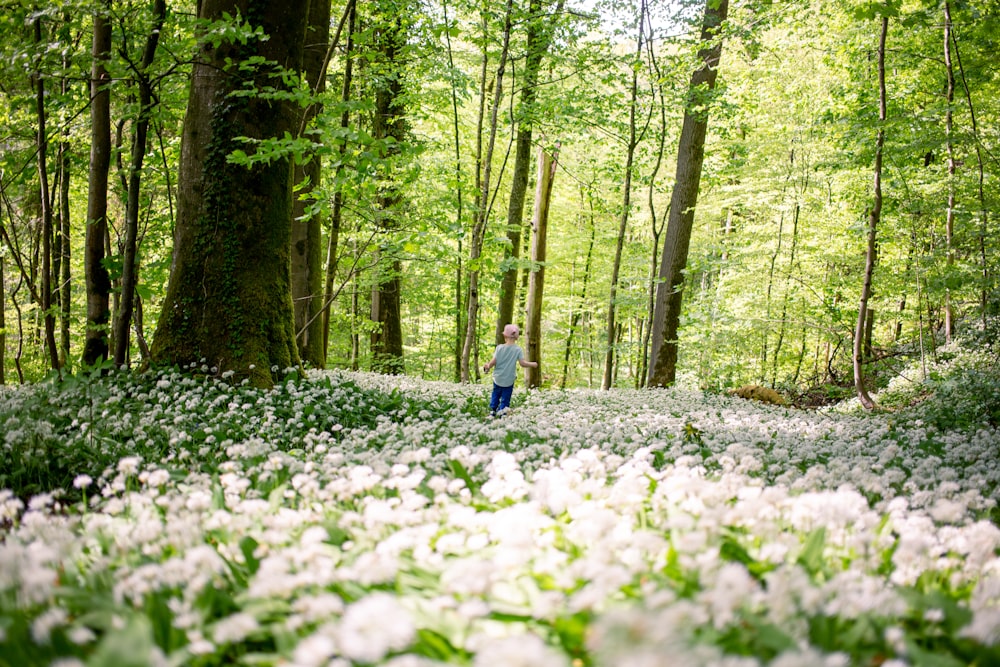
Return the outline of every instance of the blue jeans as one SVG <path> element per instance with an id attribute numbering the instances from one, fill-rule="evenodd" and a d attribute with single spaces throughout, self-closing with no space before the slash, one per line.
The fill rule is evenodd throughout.
<path id="1" fill-rule="evenodd" d="M 494 415 L 507 409 L 509 406 L 513 390 L 513 385 L 506 387 L 501 387 L 494 383 L 490 404 L 490 412 Z"/>

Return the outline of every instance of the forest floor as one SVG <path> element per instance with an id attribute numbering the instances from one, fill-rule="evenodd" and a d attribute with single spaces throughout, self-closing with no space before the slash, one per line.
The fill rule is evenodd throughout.
<path id="1" fill-rule="evenodd" d="M 311 372 L 264 391 L 190 373 L 116 374 L 2 390 L 0 398 L 0 667 L 134 665 L 424 666 L 444 664 L 506 666 L 660 665 L 667 654 L 680 666 L 1000 665 L 1000 531 L 995 522 L 1000 485 L 999 388 L 988 351 L 955 351 L 943 357 L 919 383 L 899 381 L 878 395 L 885 409 L 869 415 L 850 401 L 810 411 L 685 390 L 515 391 L 513 411 L 501 419 L 487 419 L 486 388 L 359 373 Z"/>

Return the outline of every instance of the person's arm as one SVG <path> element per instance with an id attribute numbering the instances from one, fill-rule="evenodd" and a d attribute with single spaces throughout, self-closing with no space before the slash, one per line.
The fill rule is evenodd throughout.
<path id="1" fill-rule="evenodd" d="M 538 363 L 534 361 L 527 361 L 522 358 L 522 359 L 518 360 L 521 367 L 538 367 Z"/>
<path id="2" fill-rule="evenodd" d="M 496 359 L 495 354 L 494 356 L 488 363 L 483 366 L 483 372 L 487 372 L 496 365 Z"/>

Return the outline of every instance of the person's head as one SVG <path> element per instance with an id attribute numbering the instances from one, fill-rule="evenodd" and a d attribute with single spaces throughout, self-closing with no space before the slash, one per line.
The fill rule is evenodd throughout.
<path id="1" fill-rule="evenodd" d="M 506 341 L 516 341 L 520 335 L 519 328 L 514 324 L 508 324 L 504 326 L 503 335 Z"/>

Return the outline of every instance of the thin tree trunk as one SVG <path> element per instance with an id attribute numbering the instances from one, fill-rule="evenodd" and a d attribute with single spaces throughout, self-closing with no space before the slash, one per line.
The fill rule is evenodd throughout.
<path id="1" fill-rule="evenodd" d="M 924 338 L 924 324 L 921 281 L 919 261 L 914 261 L 914 269 L 916 288 L 916 294 L 917 302 L 916 311 L 918 315 L 918 337 L 921 362 L 922 379 L 926 381 L 927 377 L 926 348 Z"/>
<path id="2" fill-rule="evenodd" d="M 322 173 L 322 158 L 313 150 L 306 158 L 306 164 L 296 163 L 293 179 L 303 188 L 293 202 L 291 268 L 291 283 L 297 347 L 301 359 L 315 368 L 323 368 L 325 364 L 325 340 L 321 310 L 324 305 L 323 299 L 322 224 L 321 214 L 316 209 L 317 200 L 314 193 L 319 186 Z M 325 93 L 328 44 L 330 37 L 330 0 L 310 0 L 302 67 L 309 88 L 315 97 Z M 310 123 L 321 113 L 322 104 L 315 100 L 303 111 L 299 135 L 304 135 Z"/>
<path id="3" fill-rule="evenodd" d="M 949 0 L 944 0 L 944 61 L 946 73 L 946 105 L 945 122 L 948 182 L 948 190 L 945 222 L 946 262 L 946 275 L 949 279 L 954 267 L 955 259 L 954 244 L 955 192 L 955 174 L 956 168 L 953 141 L 953 110 L 955 82 L 951 50 L 951 36 L 952 26 L 950 4 Z M 954 328 L 954 316 L 951 291 L 947 285 L 950 281 L 946 279 L 944 311 L 944 333 L 946 342 L 951 343 Z"/>
<path id="4" fill-rule="evenodd" d="M 462 256 L 463 249 L 461 237 L 458 238 L 457 263 L 455 275 L 455 328 L 454 351 L 454 381 L 461 381 L 463 337 L 462 296 L 463 277 Z M 463 222 L 463 185 L 459 118 L 457 86 L 453 76 L 451 86 L 452 122 L 455 151 L 456 211 L 455 228 L 461 229 Z M 451 42 L 447 0 L 442 1 L 445 28 L 444 32 L 450 72 L 455 73 L 455 67 Z"/>
<path id="5" fill-rule="evenodd" d="M 978 183 L 977 196 L 979 207 L 980 226 L 979 235 L 979 248 L 982 280 L 980 296 L 982 323 L 986 323 L 988 299 L 991 292 L 993 279 L 991 273 L 987 255 L 986 243 L 989 227 L 988 223 L 989 218 L 985 192 L 985 174 L 982 143 L 979 131 L 976 110 L 971 97 L 971 93 L 962 64 L 957 36 L 952 29 L 951 34 L 955 60 L 962 78 L 964 92 L 969 112 L 977 160 Z"/>
<path id="6" fill-rule="evenodd" d="M 17 298 L 17 294 L 20 289 L 21 285 L 27 283 L 27 278 L 22 269 L 17 284 L 11 293 L 11 303 L 16 311 L 17 333 L 17 347 L 14 354 L 14 363 L 18 378 L 18 382 L 23 385 L 25 381 L 23 369 L 21 362 L 23 355 L 24 334 L 23 329 L 23 315 Z"/>
<path id="7" fill-rule="evenodd" d="M 607 390 L 613 386 L 615 377 L 614 370 L 617 333 L 616 319 L 617 298 L 623 249 L 631 205 L 630 201 L 632 176 L 635 152 L 638 141 L 637 135 L 636 116 L 638 101 L 638 65 L 633 65 L 630 92 L 629 121 L 629 136 L 626 153 L 626 159 L 623 188 L 623 199 L 612 269 L 607 318 L 607 343 L 602 384 L 602 389 Z M 644 46 L 645 26 L 647 7 L 645 0 L 643 0 L 640 9 L 639 32 L 636 49 L 635 60 L 639 61 Z"/>
<path id="8" fill-rule="evenodd" d="M 150 350 L 145 337 L 143 319 L 142 297 L 137 293 L 135 298 L 134 329 L 136 336 L 136 341 L 143 359 L 150 359 Z"/>
<path id="9" fill-rule="evenodd" d="M 323 359 L 325 364 L 329 351 L 330 317 L 334 296 L 334 287 L 338 266 L 339 238 L 342 225 L 343 187 L 338 185 L 334 194 L 328 243 L 326 251 L 326 265 L 323 310 Z M 338 147 L 339 157 L 334 182 L 339 183 L 344 170 L 344 157 L 347 151 L 346 133 L 350 123 L 350 112 L 348 106 L 351 96 L 354 60 L 354 37 L 357 13 L 355 0 L 349 0 L 341 25 L 346 19 L 347 27 L 347 36 L 341 102 L 343 106 L 340 121 L 340 127 L 344 136 Z"/>
<path id="10" fill-rule="evenodd" d="M 703 45 L 699 52 L 700 68 L 692 75 L 678 149 L 677 167 L 661 261 L 654 320 L 651 338 L 651 360 L 647 387 L 662 387 L 671 385 L 675 382 L 678 351 L 678 332 L 682 302 L 684 277 L 700 183 L 708 118 L 706 107 L 712 100 L 722 48 L 722 39 L 718 32 L 728 13 L 728 0 L 721 0 L 717 5 L 711 0 L 706 0 L 706 4 L 700 38 Z"/>
<path id="11" fill-rule="evenodd" d="M 399 148 L 405 138 L 405 118 L 403 106 L 402 59 L 405 40 L 401 16 L 392 17 L 376 31 L 378 46 L 386 68 L 385 81 L 376 92 L 373 134 L 376 140 L 392 140 L 383 158 L 390 161 L 399 155 Z M 380 269 L 373 291 L 372 306 L 372 320 L 377 325 L 371 336 L 372 367 L 377 373 L 402 374 L 404 370 L 401 313 L 402 268 L 400 259 L 393 253 L 382 258 L 388 266 L 387 272 Z M 383 181 L 377 200 L 379 227 L 388 235 L 394 233 L 398 226 L 399 207 L 402 201 L 402 193 L 391 173 L 379 174 Z M 391 172 L 397 168 L 390 164 L 388 168 Z"/>
<path id="12" fill-rule="evenodd" d="M 647 200 L 651 220 L 650 224 L 652 237 L 650 263 L 649 285 L 647 301 L 647 324 L 643 337 L 640 362 L 637 374 L 637 388 L 644 388 L 647 378 L 649 355 L 649 347 L 655 308 L 655 288 L 659 265 L 658 260 L 660 248 L 659 244 L 666 219 L 658 223 L 654 197 L 656 190 L 656 179 L 663 161 L 667 131 L 666 122 L 666 102 L 662 78 L 654 50 L 650 45 L 649 55 L 657 77 L 659 94 L 660 130 L 655 164 L 650 176 Z"/>
<path id="13" fill-rule="evenodd" d="M 590 233 L 588 247 L 585 259 L 583 282 L 578 309 L 574 309 L 571 315 L 569 331 L 567 337 L 559 388 L 565 389 L 567 380 L 569 362 L 571 355 L 573 341 L 580 322 L 583 311 L 586 306 L 587 290 L 591 272 L 592 258 L 596 235 L 596 227 L 594 223 L 594 215 L 592 198 L 588 197 L 590 208 L 590 213 L 588 217 Z M 581 194 L 583 189 L 581 186 Z"/>
<path id="14" fill-rule="evenodd" d="M 352 327 L 351 338 L 351 344 L 350 367 L 353 372 L 359 370 L 360 364 L 360 336 L 356 328 L 356 324 L 360 320 L 360 291 L 357 279 L 357 274 L 353 274 L 352 305 L 352 321 L 355 325 Z M 352 253 L 356 263 L 359 258 L 359 250 L 356 241 L 352 241 Z"/>
<path id="15" fill-rule="evenodd" d="M 773 301 L 772 296 L 775 280 L 776 263 L 782 249 L 783 241 L 785 214 L 784 205 L 788 183 L 791 179 L 794 168 L 794 150 L 790 150 L 789 155 L 789 161 L 788 170 L 782 185 L 780 199 L 781 210 L 779 218 L 776 247 L 770 257 L 767 285 L 765 299 L 765 312 L 764 319 L 768 324 L 763 330 L 762 351 L 760 369 L 760 381 L 762 384 L 765 380 L 766 369 L 770 355 L 770 324 L 772 320 L 771 310 Z"/>
<path id="16" fill-rule="evenodd" d="M 41 221 L 41 258 L 40 305 L 44 322 L 44 338 L 49 357 L 49 366 L 56 371 L 60 368 L 58 350 L 55 339 L 55 318 L 52 301 L 52 263 L 54 231 L 47 165 L 47 151 L 48 147 L 45 100 L 45 83 L 40 71 L 36 71 L 33 77 L 35 88 L 37 131 L 37 160 L 40 191 Z M 34 36 L 36 44 L 42 44 L 41 17 L 34 20 Z"/>
<path id="17" fill-rule="evenodd" d="M 90 90 L 91 102 L 91 143 L 85 252 L 85 276 L 87 299 L 87 319 L 84 350 L 82 360 L 85 365 L 94 365 L 108 359 L 108 324 L 110 316 L 109 296 L 111 288 L 110 277 L 104 264 L 105 252 L 105 239 L 108 230 L 107 219 L 108 182 L 111 149 L 110 96 L 108 89 L 110 78 L 105 64 L 110 54 L 112 32 L 110 18 L 111 0 L 104 0 L 94 16 Z"/>
<path id="18" fill-rule="evenodd" d="M 70 321 L 72 296 L 71 283 L 71 246 L 70 183 L 71 171 L 69 165 L 69 142 L 62 142 L 60 146 L 59 160 L 61 176 L 60 181 L 60 208 L 57 256 L 59 260 L 58 269 L 55 273 L 59 279 L 58 292 L 57 290 L 60 315 L 60 368 L 68 364 L 70 352 Z"/>
<path id="19" fill-rule="evenodd" d="M 512 176 L 507 218 L 507 231 L 508 245 L 505 249 L 505 269 L 501 282 L 495 337 L 496 344 L 503 344 L 503 326 L 513 321 L 516 296 L 520 239 L 523 223 L 523 214 L 530 171 L 531 151 L 538 81 L 543 59 L 550 46 L 554 24 L 551 19 L 542 16 L 542 0 L 530 0 L 528 10 L 529 14 L 526 38 L 526 57 L 522 77 L 521 96 L 517 111 L 517 132 L 515 160 Z M 563 0 L 557 0 L 555 14 L 562 12 Z"/>
<path id="20" fill-rule="evenodd" d="M 140 107 L 135 125 L 128 179 L 120 306 L 116 320 L 117 328 L 114 334 L 115 347 L 114 358 L 115 365 L 120 367 L 127 364 L 130 339 L 129 331 L 132 324 L 138 274 L 137 255 L 141 180 L 144 158 L 148 148 L 148 131 L 152 112 L 155 106 L 151 82 L 148 71 L 152 64 L 156 53 L 160 33 L 166 17 L 166 0 L 153 0 L 153 28 L 148 35 L 141 63 L 134 72 L 139 90 Z"/>
<path id="21" fill-rule="evenodd" d="M 0 385 L 6 385 L 5 367 L 6 361 L 6 344 L 7 340 L 5 311 L 6 307 L 6 287 L 5 264 L 3 255 L 0 255 Z"/>
<path id="22" fill-rule="evenodd" d="M 528 360 L 536 361 L 539 366 L 526 368 L 526 387 L 535 388 L 541 386 L 541 337 L 542 309 L 549 207 L 558 152 L 558 147 L 555 155 L 549 155 L 540 147 L 538 162 L 538 175 L 536 187 L 531 260 L 532 268 L 529 278 L 528 300 L 525 333 Z"/>
<path id="23" fill-rule="evenodd" d="M 62 369 L 68 363 L 70 352 L 70 320 L 72 295 L 71 282 L 70 194 L 71 172 L 70 162 L 71 148 L 69 136 L 70 130 L 69 126 L 64 126 L 58 150 L 59 211 L 56 250 L 55 251 L 53 276 L 57 279 L 56 297 L 59 313 L 60 334 L 59 339 L 59 364 Z M 61 80 L 61 92 L 65 97 L 70 91 L 70 78 L 64 75 Z M 70 72 L 70 57 L 67 52 L 62 59 L 65 72 Z M 68 26 L 71 14 L 67 10 L 64 14 L 63 26 Z"/>
<path id="24" fill-rule="evenodd" d="M 872 291 L 872 281 L 877 253 L 876 234 L 882 206 L 882 166 L 885 135 L 884 124 L 887 117 L 887 107 L 885 73 L 885 48 L 888 25 L 888 16 L 882 16 L 877 58 L 879 93 L 879 126 L 876 138 L 873 195 L 873 203 L 869 213 L 867 245 L 864 278 L 860 301 L 859 312 L 854 334 L 853 359 L 854 381 L 855 389 L 862 406 L 869 410 L 873 409 L 875 405 L 866 388 L 863 367 L 864 337 L 866 324 L 868 317 L 868 304 Z"/>
<path id="25" fill-rule="evenodd" d="M 776 386 L 779 367 L 779 359 L 785 338 L 787 313 L 788 309 L 790 283 L 795 264 L 798 236 L 798 226 L 801 207 L 797 200 L 793 209 L 791 242 L 789 253 L 788 270 L 784 282 L 784 293 L 782 297 L 782 303 L 781 314 L 778 322 L 779 330 L 774 352 L 772 366 L 772 373 L 770 385 L 772 388 Z"/>
<path id="26" fill-rule="evenodd" d="M 475 341 L 478 320 L 479 298 L 478 288 L 479 276 L 478 261 L 481 254 L 489 211 L 489 198 L 491 182 L 491 169 L 497 131 L 499 110 L 502 99 L 503 81 L 509 52 L 512 20 L 512 0 L 507 0 L 505 12 L 505 23 L 501 53 L 494 85 L 494 94 L 487 147 L 482 163 L 482 181 L 479 194 L 479 203 L 472 232 L 469 262 L 469 284 L 465 339 L 462 352 L 461 371 L 461 382 L 471 382 L 470 361 Z"/>

